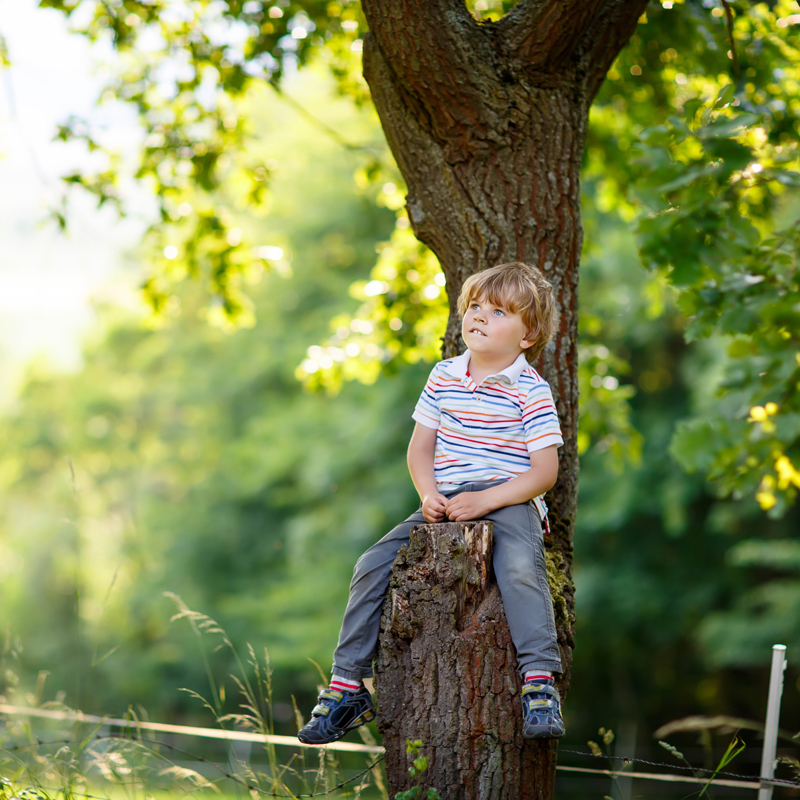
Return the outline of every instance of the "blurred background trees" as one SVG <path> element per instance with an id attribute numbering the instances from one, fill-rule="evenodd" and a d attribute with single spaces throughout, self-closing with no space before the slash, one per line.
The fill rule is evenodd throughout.
<path id="1" fill-rule="evenodd" d="M 194 4 L 193 9 L 220 16 L 222 29 L 156 13 L 157 4 L 123 0 L 75 7 L 75 25 L 92 36 L 112 38 L 121 57 L 111 93 L 137 105 L 144 126 L 140 164 L 123 154 L 93 175 L 67 176 L 106 203 L 123 202 L 121 174 L 134 170 L 156 191 L 161 210 L 135 257 L 150 266 L 143 281 L 147 312 L 109 306 L 85 345 L 83 367 L 68 375 L 33 365 L 14 407 L 0 419 L 0 618 L 9 636 L 4 661 L 32 693 L 40 670 L 50 672 L 40 696 L 101 714 L 139 703 L 156 719 L 183 719 L 203 713 L 178 687 L 206 690 L 203 662 L 189 628 L 171 624 L 170 592 L 221 622 L 235 642 L 270 649 L 282 721 L 290 729 L 290 694 L 307 703 L 319 678 L 310 658 L 327 670 L 353 564 L 359 554 L 417 502 L 404 466 L 411 412 L 447 319 L 436 260 L 411 237 L 402 207 L 404 191 L 359 76 L 360 11 L 354 3 Z M 643 745 L 657 725 L 691 712 L 763 716 L 769 647 L 779 641 L 789 645 L 785 719 L 798 715 L 800 545 L 794 496 L 798 458 L 797 158 L 800 15 L 794 3 L 772 4 L 654 3 L 611 72 L 593 109 L 583 174 L 585 245 L 581 270 L 581 486 L 576 538 L 577 638 L 568 720 L 571 741 L 582 742 L 600 726 L 625 727 Z M 71 120 L 59 132 L 102 149 L 101 136 Z M 505 6 L 478 0 L 474 14 L 496 19 Z M 193 75 L 166 67 L 199 59 Z M 69 227 L 69 199 L 54 212 Z M 162 32 L 132 48 L 153 24 Z M 13 696 L 10 673 L 0 693 Z"/>

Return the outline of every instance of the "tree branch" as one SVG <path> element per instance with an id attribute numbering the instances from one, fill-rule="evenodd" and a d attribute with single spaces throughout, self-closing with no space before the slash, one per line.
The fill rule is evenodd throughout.
<path id="1" fill-rule="evenodd" d="M 722 5 L 725 12 L 727 29 L 730 42 L 732 65 L 734 76 L 738 77 L 740 72 L 739 68 L 738 57 L 734 35 L 734 22 L 732 9 L 730 3 L 726 0 L 722 0 Z"/>
<path id="2" fill-rule="evenodd" d="M 646 9 L 649 0 L 606 0 L 583 35 L 576 52 L 585 75 L 586 100 L 589 105 L 599 90 L 611 66 L 635 30 L 639 19 Z"/>
<path id="3" fill-rule="evenodd" d="M 607 4 L 607 0 L 567 0 L 561 3 L 550 0 L 523 0 L 498 22 L 497 27 L 503 39 L 503 50 L 529 70 L 544 70 L 548 72 L 556 72 L 568 62 L 583 34 L 592 24 L 595 18 Z"/>
<path id="4" fill-rule="evenodd" d="M 587 92 L 587 107 L 596 93 L 611 65 L 635 29 L 638 20 L 646 7 L 648 0 L 566 0 L 562 3 L 551 0 L 522 0 L 513 10 L 499 21 L 498 30 L 501 35 L 501 46 L 516 68 L 524 72 L 531 79 L 540 84 L 545 76 L 552 82 L 574 77 L 583 82 Z"/>
<path id="5" fill-rule="evenodd" d="M 468 11 L 463 0 L 363 0 L 362 6 L 369 25 L 370 35 L 398 86 L 402 87 L 408 107 L 420 112 L 439 139 L 447 139 L 457 130 L 475 126 L 483 108 L 486 81 L 498 82 L 493 68 L 494 56 L 488 37 Z"/>

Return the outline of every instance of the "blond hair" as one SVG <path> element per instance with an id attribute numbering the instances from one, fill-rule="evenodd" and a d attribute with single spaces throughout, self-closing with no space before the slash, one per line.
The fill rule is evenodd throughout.
<path id="1" fill-rule="evenodd" d="M 511 262 L 489 268 L 471 276 L 464 282 L 458 301 L 458 309 L 463 318 L 472 301 L 483 299 L 496 306 L 520 315 L 527 330 L 526 339 L 532 342 L 531 346 L 523 351 L 529 364 L 534 362 L 555 333 L 558 315 L 555 304 L 553 287 L 538 268 L 521 262 Z"/>

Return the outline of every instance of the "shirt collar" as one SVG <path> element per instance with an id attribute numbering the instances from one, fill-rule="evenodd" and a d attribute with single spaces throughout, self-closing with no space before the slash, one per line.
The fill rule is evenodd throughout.
<path id="1" fill-rule="evenodd" d="M 514 362 L 503 370 L 489 377 L 497 377 L 512 385 L 517 383 L 522 373 L 528 365 L 527 361 L 524 354 L 520 354 Z M 447 373 L 456 378 L 463 380 L 466 376 L 471 356 L 468 348 L 464 353 L 456 357 L 444 368 Z"/>

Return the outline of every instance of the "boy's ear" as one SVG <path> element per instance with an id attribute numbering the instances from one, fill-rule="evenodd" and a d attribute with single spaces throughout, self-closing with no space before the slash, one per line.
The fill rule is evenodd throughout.
<path id="1" fill-rule="evenodd" d="M 534 343 L 533 339 L 526 338 L 532 334 L 528 333 L 525 338 L 522 339 L 519 346 L 524 350 L 530 348 Z"/>

